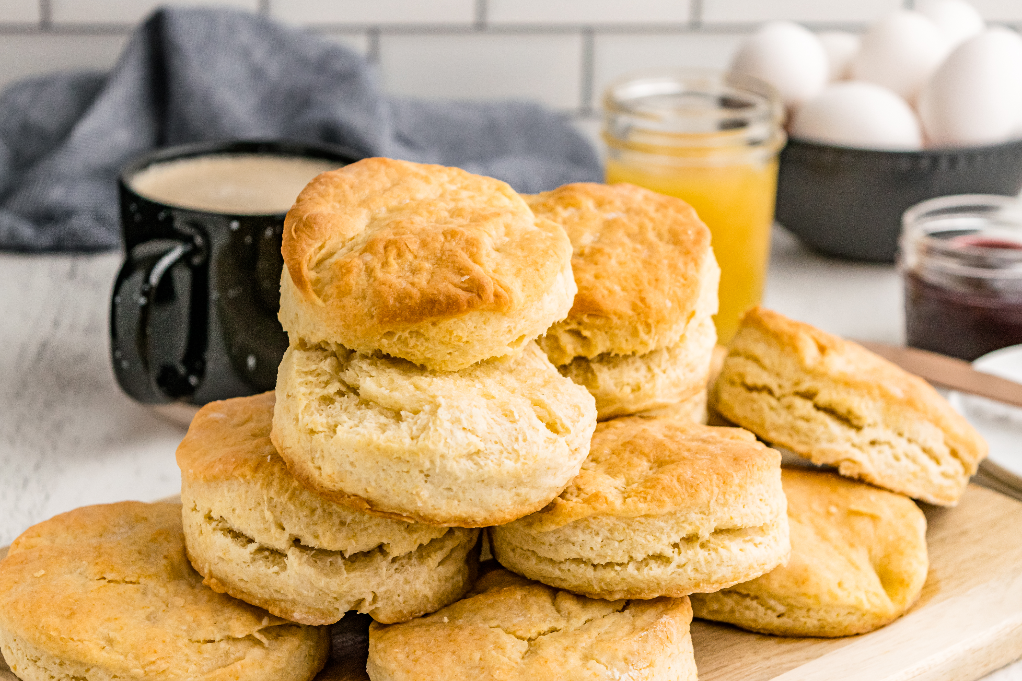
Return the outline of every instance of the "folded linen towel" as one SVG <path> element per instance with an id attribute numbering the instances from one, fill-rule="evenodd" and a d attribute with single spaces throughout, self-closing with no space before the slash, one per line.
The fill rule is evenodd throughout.
<path id="1" fill-rule="evenodd" d="M 575 181 L 598 181 L 602 174 L 599 158 L 590 144 L 561 114 L 529 102 L 426 102 L 386 96 L 381 90 L 371 66 L 359 55 L 323 37 L 257 15 L 229 9 L 165 8 L 157 11 L 138 27 L 110 73 L 64 73 L 35 78 L 12 85 L 0 95 L 0 249 L 31 251 L 58 250 L 90 251 L 116 248 L 120 242 L 115 181 L 120 168 L 133 157 L 160 147 L 198 141 L 275 138 L 339 144 L 362 153 L 456 166 L 503 179 L 522 192 L 537 192 Z"/>

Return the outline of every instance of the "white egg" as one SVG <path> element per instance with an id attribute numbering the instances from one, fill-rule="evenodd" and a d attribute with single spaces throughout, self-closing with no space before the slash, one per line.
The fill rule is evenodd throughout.
<path id="1" fill-rule="evenodd" d="M 741 45 L 730 66 L 733 72 L 749 75 L 769 83 L 776 89 L 786 106 L 795 106 L 820 92 L 828 80 L 828 65 L 827 56 L 817 37 L 807 29 L 795 23 L 784 21 L 774 21 L 763 25 Z"/>
<path id="2" fill-rule="evenodd" d="M 830 82 L 847 79 L 850 75 L 852 61 L 860 49 L 861 40 L 859 36 L 845 31 L 826 31 L 818 34 L 818 38 L 828 57 L 829 71 L 829 78 Z"/>
<path id="3" fill-rule="evenodd" d="M 851 147 L 888 150 L 915 150 L 921 148 L 922 138 L 920 126 L 914 113 L 905 101 L 895 93 L 876 84 L 857 81 L 830 84 L 816 97 L 806 102 L 795 112 L 789 127 L 790 134 L 793 138 Z"/>
<path id="4" fill-rule="evenodd" d="M 923 90 L 918 107 L 929 144 L 936 146 L 976 145 L 996 143 L 1008 139 L 1017 132 L 1022 115 L 1022 37 L 1013 31 L 1003 28 L 992 28 L 965 41 L 952 52 Z"/>
<path id="5" fill-rule="evenodd" d="M 962 0 L 916 0 L 915 9 L 933 22 L 948 41 L 948 46 L 952 48 L 969 38 L 982 32 L 985 27 L 985 22 L 977 10 L 970 4 Z"/>
<path id="6" fill-rule="evenodd" d="M 870 82 L 889 88 L 912 103 L 925 83 L 943 60 L 949 49 L 946 40 L 933 22 L 917 12 L 898 10 L 888 15 L 870 27 L 862 38 L 861 49 L 853 61 L 852 78 Z"/>

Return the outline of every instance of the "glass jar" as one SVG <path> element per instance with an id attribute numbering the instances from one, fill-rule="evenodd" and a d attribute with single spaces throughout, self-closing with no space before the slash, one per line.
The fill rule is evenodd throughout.
<path id="1" fill-rule="evenodd" d="M 682 72 L 629 77 L 611 85 L 604 96 L 604 139 L 607 145 L 606 182 L 627 182 L 682 199 L 692 205 L 711 231 L 714 251 L 721 268 L 720 308 L 715 320 L 720 343 L 728 343 L 745 311 L 761 302 L 769 256 L 770 231 L 773 220 L 778 168 L 777 156 L 786 139 L 782 129 L 783 108 L 775 91 L 765 83 L 746 77 L 708 72 Z"/>
<path id="2" fill-rule="evenodd" d="M 927 200 L 909 209 L 904 215 L 898 265 L 904 280 L 907 342 L 910 346 L 933 351 L 971 361 L 993 350 L 1022 342 L 1022 204 L 1013 197 L 986 195 L 961 195 Z"/>

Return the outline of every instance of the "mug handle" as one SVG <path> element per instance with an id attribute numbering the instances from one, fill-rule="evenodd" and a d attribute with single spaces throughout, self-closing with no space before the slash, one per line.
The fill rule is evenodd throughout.
<path id="1" fill-rule="evenodd" d="M 204 379 L 208 314 L 204 239 L 194 234 L 192 241 L 164 239 L 142 243 L 129 254 L 117 275 L 111 306 L 111 351 L 116 378 L 124 391 L 137 401 L 145 403 L 164 403 L 192 397 Z"/>

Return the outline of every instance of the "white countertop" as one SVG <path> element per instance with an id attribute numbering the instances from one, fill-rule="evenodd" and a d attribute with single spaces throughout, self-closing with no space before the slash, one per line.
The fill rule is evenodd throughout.
<path id="1" fill-rule="evenodd" d="M 185 430 L 124 396 L 116 385 L 109 362 L 109 300 L 113 280 L 120 263 L 120 254 L 27 256 L 0 252 L 0 346 L 6 349 L 0 357 L 0 546 L 6 545 L 31 524 L 82 505 L 130 499 L 153 500 L 178 493 L 180 481 L 173 453 Z M 900 279 L 892 266 L 842 262 L 814 255 L 777 229 L 765 306 L 847 338 L 899 343 L 904 339 Z M 1022 661 L 989 676 L 986 681 L 1022 681 Z"/>

